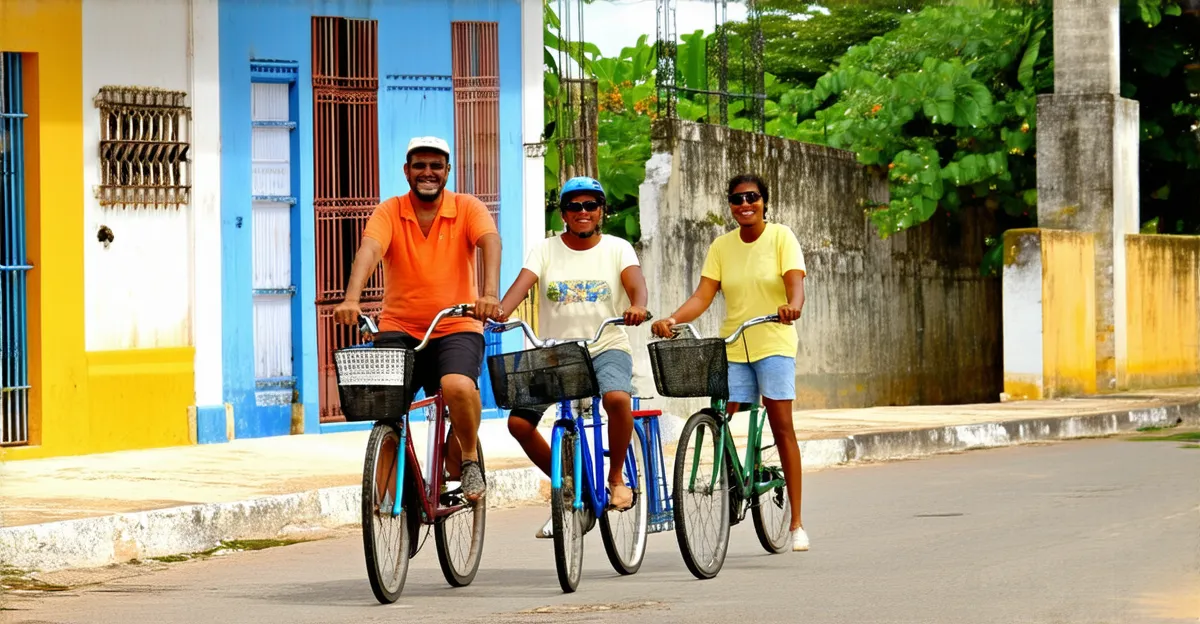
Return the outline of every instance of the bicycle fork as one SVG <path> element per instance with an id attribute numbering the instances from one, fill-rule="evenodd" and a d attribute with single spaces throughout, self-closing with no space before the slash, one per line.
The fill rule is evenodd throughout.
<path id="1" fill-rule="evenodd" d="M 566 432 L 564 427 L 556 427 L 552 435 L 551 448 L 552 453 L 551 480 L 552 488 L 562 489 L 563 481 L 563 467 L 560 458 Z M 583 508 L 581 481 L 582 477 L 582 458 L 578 444 L 575 444 L 581 439 L 577 436 L 572 443 L 574 447 L 572 457 L 573 492 L 573 509 L 577 511 Z"/>
<path id="2" fill-rule="evenodd" d="M 402 513 L 402 509 L 404 478 L 404 474 L 406 462 L 407 438 L 408 433 L 406 425 L 400 428 L 400 436 L 396 454 L 397 467 L 396 471 L 395 498 L 393 502 L 392 517 L 398 517 Z"/>

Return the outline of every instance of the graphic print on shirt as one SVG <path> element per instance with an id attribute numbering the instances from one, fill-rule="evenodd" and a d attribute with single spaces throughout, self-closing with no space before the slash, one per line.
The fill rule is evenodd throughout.
<path id="1" fill-rule="evenodd" d="M 565 303 L 602 302 L 609 301 L 612 297 L 611 290 L 607 281 L 599 280 L 562 280 L 549 282 L 546 289 L 546 298 L 556 303 Z"/>

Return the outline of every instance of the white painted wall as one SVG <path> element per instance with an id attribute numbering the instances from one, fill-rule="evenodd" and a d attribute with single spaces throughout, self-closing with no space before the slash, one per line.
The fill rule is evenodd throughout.
<path id="1" fill-rule="evenodd" d="M 545 237 L 545 197 L 544 148 L 540 144 L 544 128 L 543 21 L 543 0 L 522 0 L 521 40 L 522 90 L 522 136 L 525 154 L 523 162 L 523 211 L 524 219 L 522 261 L 527 255 L 531 248 Z M 533 347 L 526 337 L 526 348 Z"/>
<path id="2" fill-rule="evenodd" d="M 522 0 L 521 52 L 522 74 L 522 134 L 525 151 L 523 171 L 524 243 L 523 258 L 533 245 L 545 237 L 545 181 L 543 148 L 539 145 L 544 128 L 543 25 L 543 0 Z"/>
<path id="3" fill-rule="evenodd" d="M 1013 261 L 1004 264 L 1002 276 L 1003 361 L 1005 380 L 1033 384 L 1040 390 L 1044 388 L 1043 331 L 1043 269 L 1040 233 L 1031 233 L 1012 236 L 1005 239 L 1005 244 L 1016 246 L 1005 255 L 1013 255 Z"/>
<path id="4" fill-rule="evenodd" d="M 190 68 L 190 101 L 192 105 L 193 181 L 191 236 L 193 257 L 203 261 L 192 262 L 191 297 L 192 343 L 195 347 L 195 374 L 196 404 L 204 407 L 222 404 L 222 292 L 220 218 L 220 114 L 218 0 L 190 0 L 192 62 Z"/>
<path id="5" fill-rule="evenodd" d="M 83 106 L 86 336 L 88 350 L 105 350 L 185 346 L 192 343 L 192 207 L 145 210 L 101 208 L 94 194 L 100 180 L 98 153 L 100 118 L 93 98 L 104 85 L 155 87 L 189 92 L 189 104 L 197 111 L 189 58 L 189 31 L 192 9 L 188 0 L 83 0 Z M 201 114 L 208 123 L 193 123 L 188 133 L 192 138 L 191 160 L 203 162 L 198 171 L 192 166 L 193 202 L 205 201 L 207 215 L 216 209 L 215 192 L 200 187 L 219 179 L 210 152 L 219 151 L 219 127 L 214 116 L 216 95 L 207 95 L 202 104 L 214 106 Z M 216 9 L 212 6 L 208 23 L 212 57 L 200 68 L 210 74 L 196 77 L 195 82 L 217 84 Z M 114 241 L 107 249 L 96 238 L 101 224 L 113 231 Z M 219 259 L 219 241 L 215 248 L 196 251 Z M 215 294 L 219 292 L 219 261 L 217 267 Z M 208 133 L 197 145 L 197 134 Z"/>

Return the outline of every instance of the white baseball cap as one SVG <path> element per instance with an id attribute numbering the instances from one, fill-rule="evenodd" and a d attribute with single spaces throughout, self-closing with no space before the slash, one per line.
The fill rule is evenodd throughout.
<path id="1" fill-rule="evenodd" d="M 449 158 L 450 154 L 449 146 L 447 142 L 440 138 L 432 136 L 424 136 L 422 137 L 414 137 L 409 141 L 406 154 L 406 158 L 414 151 L 420 149 L 430 149 L 442 152 Z"/>

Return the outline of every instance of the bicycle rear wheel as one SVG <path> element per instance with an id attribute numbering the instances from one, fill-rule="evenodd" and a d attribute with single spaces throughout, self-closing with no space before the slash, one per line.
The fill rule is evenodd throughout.
<path id="1" fill-rule="evenodd" d="M 776 445 L 769 427 L 764 427 L 763 438 L 756 459 L 753 474 L 754 484 L 761 484 L 778 480 L 780 484 L 753 497 L 752 514 L 754 527 L 761 546 L 769 553 L 776 554 L 785 552 L 789 546 L 791 515 L 790 501 Z"/>
<path id="2" fill-rule="evenodd" d="M 702 410 L 691 416 L 682 430 L 675 459 L 673 495 L 676 537 L 685 563 L 691 573 L 699 579 L 713 578 L 720 570 L 726 555 L 730 530 L 729 480 L 727 466 L 717 465 L 718 445 L 722 443 L 721 430 L 713 416 Z"/>
<path id="3" fill-rule="evenodd" d="M 484 541 L 487 505 L 486 495 L 474 504 L 467 502 L 460 488 L 441 494 L 441 504 L 446 505 L 466 504 L 462 509 L 437 521 L 434 526 L 436 550 L 444 577 L 451 586 L 458 587 L 469 585 L 475 577 L 480 562 Z M 451 443 L 456 443 L 452 428 L 448 428 L 442 456 L 446 457 L 446 451 Z M 481 443 L 477 440 L 478 460 L 481 470 L 486 469 Z"/>
<path id="4" fill-rule="evenodd" d="M 599 519 L 603 544 L 611 564 L 618 573 L 628 575 L 636 573 L 643 561 L 646 547 L 648 512 L 646 463 L 644 457 L 644 445 L 640 432 L 635 428 L 631 437 L 623 471 L 625 482 L 633 491 L 633 506 L 624 511 L 610 510 L 604 512 Z M 632 462 L 634 469 L 629 466 Z"/>
<path id="5" fill-rule="evenodd" d="M 392 515 L 396 492 L 397 456 L 405 451 L 400 445 L 400 437 L 393 425 L 376 423 L 368 439 L 362 484 L 362 523 L 363 541 L 368 577 L 373 592 L 379 603 L 390 604 L 398 599 L 405 583 L 409 563 L 410 533 L 407 524 L 409 509 L 403 509 L 399 516 Z"/>
<path id="6" fill-rule="evenodd" d="M 588 523 L 588 505 L 585 492 L 583 509 L 575 510 L 573 504 L 576 486 L 583 490 L 583 483 L 576 483 L 574 476 L 574 458 L 577 451 L 578 435 L 575 431 L 563 431 L 559 452 L 550 461 L 560 464 L 562 477 L 560 485 L 551 489 L 551 503 L 554 535 L 553 535 L 556 569 L 561 588 L 566 594 L 576 591 L 581 575 L 584 551 L 583 542 Z"/>

